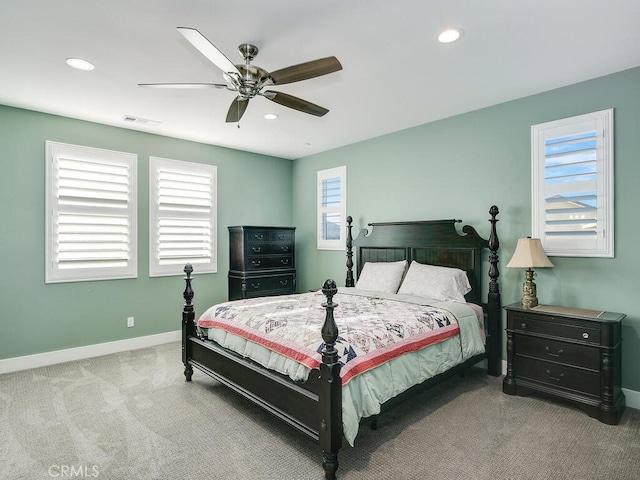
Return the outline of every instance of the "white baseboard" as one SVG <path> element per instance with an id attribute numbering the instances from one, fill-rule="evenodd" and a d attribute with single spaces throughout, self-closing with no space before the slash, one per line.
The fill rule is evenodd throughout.
<path id="1" fill-rule="evenodd" d="M 24 370 L 66 362 L 148 347 L 181 340 L 181 330 L 170 332 L 92 345 L 12 358 L 0 360 L 0 374 Z M 640 392 L 623 388 L 627 406 L 636 409 L 640 409 Z M 502 366 L 502 374 L 506 374 L 507 363 L 503 359 Z"/>
<path id="2" fill-rule="evenodd" d="M 624 388 L 621 388 L 625 396 L 626 404 L 628 407 L 640 410 L 640 392 Z"/>
<path id="3" fill-rule="evenodd" d="M 169 332 L 98 344 L 55 351 L 5 359 L 0 360 L 0 374 L 18 371 L 88 358 L 148 347 L 181 340 L 181 330 Z"/>

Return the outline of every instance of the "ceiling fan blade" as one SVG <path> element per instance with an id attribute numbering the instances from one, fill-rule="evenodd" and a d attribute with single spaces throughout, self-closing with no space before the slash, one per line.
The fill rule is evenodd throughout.
<path id="1" fill-rule="evenodd" d="M 226 84 L 195 83 L 155 83 L 153 84 L 137 84 L 142 87 L 159 88 L 167 88 L 190 89 L 198 89 L 215 88 L 220 89 L 224 88 L 227 89 L 231 88 Z"/>
<path id="2" fill-rule="evenodd" d="M 273 83 L 279 85 L 296 82 L 324 75 L 342 70 L 342 66 L 336 57 L 332 56 L 284 68 L 270 73 Z"/>
<path id="3" fill-rule="evenodd" d="M 226 123 L 239 122 L 247 108 L 249 101 L 248 99 L 243 99 L 238 96 L 233 101 L 228 111 L 226 119 Z"/>
<path id="4" fill-rule="evenodd" d="M 215 65 L 224 72 L 237 74 L 239 77 L 240 73 L 235 65 L 203 35 L 198 30 L 187 27 L 177 27 L 179 32 L 201 53 Z"/>
<path id="5" fill-rule="evenodd" d="M 274 102 L 287 107 L 306 113 L 320 117 L 329 112 L 329 110 L 302 99 L 285 93 L 268 90 L 261 94 L 266 98 Z"/>

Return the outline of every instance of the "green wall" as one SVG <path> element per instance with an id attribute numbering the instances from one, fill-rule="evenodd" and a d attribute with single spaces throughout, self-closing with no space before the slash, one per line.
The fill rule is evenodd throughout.
<path id="1" fill-rule="evenodd" d="M 616 258 L 608 259 L 552 257 L 557 268 L 537 271 L 538 296 L 541 302 L 627 313 L 623 328 L 623 387 L 640 392 L 640 309 L 634 300 L 640 257 L 635 251 L 640 235 L 636 206 L 640 203 L 640 191 L 636 186 L 640 173 L 640 67 L 620 73 L 435 122 L 291 162 L 285 160 L 23 110 L 0 106 L 0 268 L 0 359 L 69 348 L 177 330 L 180 322 L 182 277 L 148 278 L 148 156 L 156 156 L 218 165 L 219 273 L 195 277 L 196 309 L 227 298 L 228 241 L 226 227 L 235 224 L 296 225 L 299 291 L 319 287 L 328 276 L 343 284 L 345 273 L 345 253 L 316 250 L 316 170 L 342 165 L 348 166 L 348 213 L 355 218 L 355 234 L 369 222 L 450 218 L 459 218 L 472 225 L 485 237 L 489 234 L 488 208 L 495 203 L 500 209 L 498 228 L 501 244 L 501 291 L 504 305 L 519 300 L 524 272 L 505 268 L 519 237 L 531 235 L 530 126 L 534 124 L 613 107 L 615 111 Z M 138 155 L 139 209 L 138 279 L 44 285 L 44 144 L 47 140 L 132 152 Z M 135 316 L 135 328 L 126 328 L 126 316 Z"/>
<path id="2" fill-rule="evenodd" d="M 640 67 L 623 72 L 416 127 L 295 161 L 293 167 L 293 217 L 299 243 L 298 274 L 300 290 L 318 287 L 327 277 L 334 277 L 343 286 L 345 275 L 344 252 L 318 251 L 315 247 L 315 186 L 317 170 L 347 164 L 347 208 L 355 223 L 354 235 L 369 222 L 458 218 L 472 225 L 486 238 L 489 233 L 488 208 L 495 203 L 500 209 L 498 228 L 501 245 L 500 279 L 503 305 L 520 300 L 524 272 L 505 268 L 513 252 L 517 238 L 531 235 L 531 174 L 530 127 L 534 124 L 614 107 L 615 115 L 615 259 L 553 257 L 556 268 L 538 271 L 537 282 L 539 302 L 622 312 L 628 315 L 623 325 L 623 387 L 640 392 L 640 305 L 635 297 L 640 271 L 638 206 L 640 202 L 640 159 Z"/>
<path id="3" fill-rule="evenodd" d="M 218 165 L 218 273 L 198 276 L 194 280 L 196 310 L 227 298 L 228 242 L 227 226 L 238 224 L 265 224 L 290 225 L 292 217 L 291 199 L 292 161 L 228 149 L 14 108 L 0 106 L 0 267 L 0 359 L 58 350 L 177 330 L 180 326 L 184 284 L 181 276 L 148 278 L 148 156 Z M 138 279 L 52 284 L 44 284 L 44 238 L 45 140 L 75 144 L 134 153 L 138 156 Z M 127 316 L 135 316 L 135 327 L 126 328 Z"/>

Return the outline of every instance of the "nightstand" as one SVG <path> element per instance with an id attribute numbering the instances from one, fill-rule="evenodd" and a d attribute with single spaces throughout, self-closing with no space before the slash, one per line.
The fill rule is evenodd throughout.
<path id="1" fill-rule="evenodd" d="M 503 381 L 503 393 L 522 396 L 534 393 L 540 393 L 573 402 L 591 416 L 606 424 L 617 424 L 625 408 L 625 398 L 621 388 L 621 324 L 626 315 L 618 313 L 588 310 L 546 305 L 540 305 L 531 309 L 523 309 L 519 302 L 504 307 L 507 312 L 507 374 Z"/>

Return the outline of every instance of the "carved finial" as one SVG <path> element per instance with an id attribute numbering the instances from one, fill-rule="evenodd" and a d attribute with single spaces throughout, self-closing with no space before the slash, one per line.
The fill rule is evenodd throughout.
<path id="1" fill-rule="evenodd" d="M 332 279 L 327 279 L 324 283 L 322 289 L 323 292 L 327 298 L 327 303 L 332 303 L 333 296 L 337 293 L 337 287 L 336 282 Z"/>
<path id="2" fill-rule="evenodd" d="M 193 271 L 193 266 L 189 263 L 187 263 L 184 268 L 183 270 L 187 275 L 187 277 L 189 277 Z"/>

